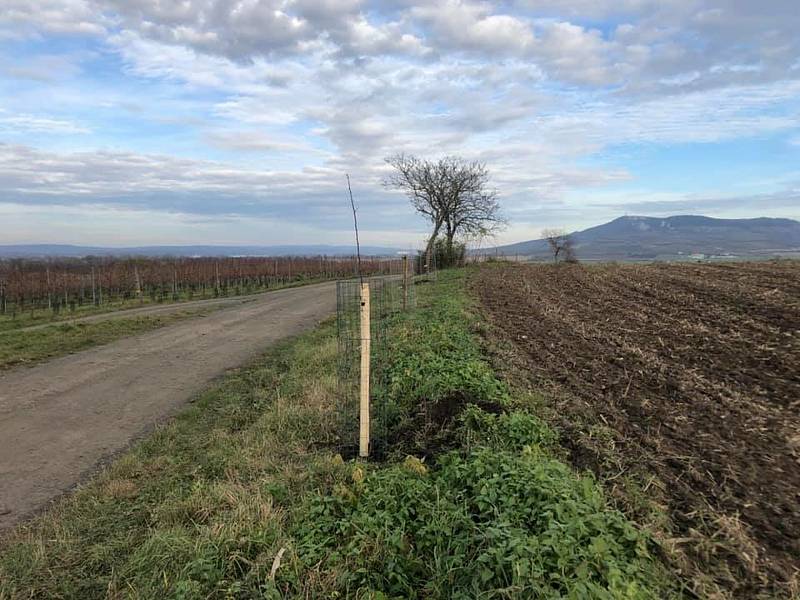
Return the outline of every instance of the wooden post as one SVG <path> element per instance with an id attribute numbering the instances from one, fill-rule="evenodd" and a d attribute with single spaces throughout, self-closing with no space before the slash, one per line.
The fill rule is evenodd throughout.
<path id="1" fill-rule="evenodd" d="M 408 300 L 408 256 L 404 254 L 402 258 L 403 278 L 403 308 L 404 312 L 407 308 Z"/>
<path id="2" fill-rule="evenodd" d="M 360 391 L 359 449 L 359 457 L 369 457 L 370 431 L 370 347 L 371 343 L 370 326 L 370 292 L 368 283 L 361 283 L 361 307 L 360 330 L 361 336 Z"/>
<path id="3" fill-rule="evenodd" d="M 50 279 L 50 276 L 49 265 L 46 269 L 46 275 L 48 292 L 47 293 L 48 309 L 52 309 L 51 285 Z"/>
<path id="4" fill-rule="evenodd" d="M 142 294 L 141 281 L 138 272 L 138 268 L 136 264 L 134 264 L 135 288 L 135 293 L 137 298 L 142 302 Z"/>
<path id="5" fill-rule="evenodd" d="M 426 260 L 425 269 L 427 275 L 430 275 L 431 271 L 432 265 L 431 266 L 433 255 L 433 248 L 429 247 L 427 250 L 426 256 Z"/>

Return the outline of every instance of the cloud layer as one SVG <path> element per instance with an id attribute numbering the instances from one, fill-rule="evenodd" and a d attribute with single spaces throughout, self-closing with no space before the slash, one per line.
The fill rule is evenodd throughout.
<path id="1" fill-rule="evenodd" d="M 10 207 L 79 207 L 182 215 L 233 223 L 242 218 L 264 219 L 265 234 L 293 241 L 291 231 L 314 231 L 334 241 L 347 235 L 347 213 L 342 203 L 343 173 L 350 172 L 357 184 L 365 223 L 376 239 L 394 228 L 412 243 L 425 227 L 408 212 L 403 199 L 382 189 L 383 156 L 400 151 L 436 156 L 453 153 L 487 161 L 515 226 L 507 236 L 533 236 L 542 225 L 582 226 L 628 209 L 650 213 L 679 210 L 739 215 L 745 203 L 755 213 L 800 215 L 791 201 L 800 149 L 800 15 L 795 0 L 622 0 L 391 1 L 348 0 L 44 0 L 38 3 L 7 0 L 0 14 L 0 194 Z M 681 162 L 695 175 L 691 189 L 660 177 Z M 722 155 L 734 157 L 730 178 L 713 177 Z M 56 235 L 52 224 L 42 225 L 41 237 Z M 707 148 L 707 157 L 698 162 L 696 148 Z"/>

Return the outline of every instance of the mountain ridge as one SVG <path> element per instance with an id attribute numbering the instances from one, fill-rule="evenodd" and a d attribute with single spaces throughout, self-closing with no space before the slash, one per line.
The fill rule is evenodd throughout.
<path id="1" fill-rule="evenodd" d="M 749 219 L 720 219 L 697 215 L 678 215 L 669 217 L 623 216 L 604 224 L 572 233 L 577 258 L 598 259 L 640 259 L 677 258 L 695 255 L 711 256 L 716 255 L 726 255 L 747 257 L 786 253 L 800 253 L 800 222 L 790 219 L 761 217 Z M 486 253 L 540 257 L 549 256 L 550 252 L 546 241 L 541 239 L 522 242 L 489 249 Z"/>

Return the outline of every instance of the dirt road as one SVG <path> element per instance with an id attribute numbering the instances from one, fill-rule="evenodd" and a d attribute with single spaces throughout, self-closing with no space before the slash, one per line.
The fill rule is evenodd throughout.
<path id="1" fill-rule="evenodd" d="M 49 501 L 71 488 L 106 458 L 123 448 L 154 424 L 173 413 L 227 369 L 238 366 L 277 341 L 307 329 L 335 311 L 335 282 L 271 292 L 207 315 L 62 358 L 31 368 L 12 370 L 0 376 L 0 529 L 9 527 L 45 506 Z"/>

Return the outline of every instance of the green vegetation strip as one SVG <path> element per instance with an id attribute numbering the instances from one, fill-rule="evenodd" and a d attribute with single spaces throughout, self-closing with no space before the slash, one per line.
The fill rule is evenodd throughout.
<path id="1" fill-rule="evenodd" d="M 383 462 L 346 462 L 331 450 L 335 443 L 336 339 L 332 322 L 280 347 L 200 397 L 193 406 L 113 464 L 105 473 L 44 515 L 12 533 L 0 555 L 0 597 L 334 598 L 664 598 L 673 593 L 660 564 L 651 557 L 651 542 L 608 505 L 595 481 L 578 475 L 555 458 L 556 436 L 494 376 L 481 354 L 460 272 L 442 274 L 438 283 L 419 286 L 420 309 L 391 323 L 392 343 L 385 400 L 390 406 L 387 426 L 394 450 Z"/>
<path id="2" fill-rule="evenodd" d="M 134 318 L 82 323 L 58 324 L 31 331 L 14 331 L 0 332 L 0 371 L 20 365 L 31 365 L 49 359 L 115 341 L 124 337 L 157 329 L 182 319 L 199 315 L 205 313 L 200 311 L 184 311 L 165 315 Z"/>

